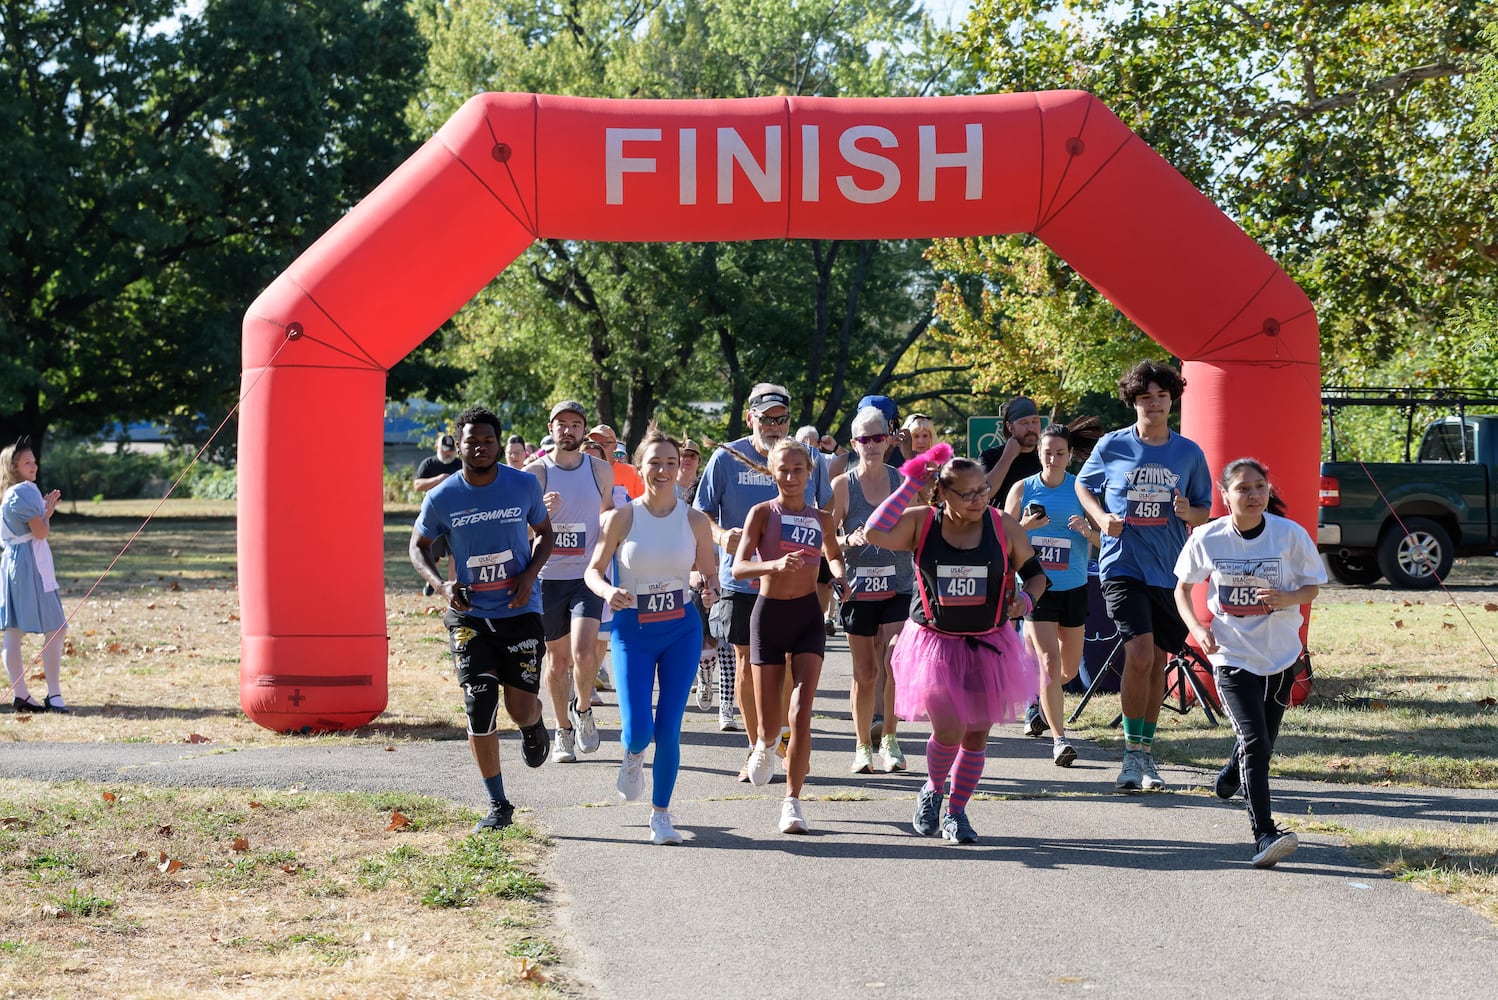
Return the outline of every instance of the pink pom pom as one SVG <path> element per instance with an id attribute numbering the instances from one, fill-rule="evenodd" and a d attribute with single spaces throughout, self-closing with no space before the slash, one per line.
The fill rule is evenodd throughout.
<path id="1" fill-rule="evenodd" d="M 900 471 L 906 478 L 919 481 L 928 478 L 927 466 L 933 463 L 938 466 L 945 464 L 952 456 L 953 450 L 949 444 L 942 442 L 937 444 L 927 451 L 905 462 L 901 467 Z"/>

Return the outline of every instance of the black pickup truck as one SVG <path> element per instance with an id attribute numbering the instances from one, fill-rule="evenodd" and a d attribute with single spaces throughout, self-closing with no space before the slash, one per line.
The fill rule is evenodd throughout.
<path id="1" fill-rule="evenodd" d="M 1328 430 L 1329 460 L 1321 465 L 1317 542 L 1333 578 L 1345 584 L 1366 585 L 1386 577 L 1396 588 L 1431 589 L 1447 576 L 1456 555 L 1498 555 L 1498 413 L 1468 415 L 1467 408 L 1498 408 L 1498 390 L 1323 387 L 1322 402 Z M 1400 408 L 1406 417 L 1405 462 L 1367 463 L 1337 459 L 1335 417 L 1339 408 L 1377 406 Z M 1412 457 L 1416 411 L 1433 406 L 1451 414 L 1429 422 Z"/>

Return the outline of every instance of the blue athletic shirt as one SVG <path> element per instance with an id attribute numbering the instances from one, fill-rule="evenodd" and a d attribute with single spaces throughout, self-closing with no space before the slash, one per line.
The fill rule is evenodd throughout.
<path id="1" fill-rule="evenodd" d="M 480 618 L 507 618 L 541 610 L 539 581 L 533 586 L 528 603 L 520 608 L 509 608 L 513 578 L 527 567 L 532 553 L 528 530 L 548 520 L 539 481 L 529 473 L 498 464 L 495 482 L 483 487 L 472 487 L 459 472 L 426 493 L 415 526 L 423 536 L 433 539 L 443 536 L 448 538 L 458 583 L 470 587 L 472 610 L 465 613 Z"/>
<path id="2" fill-rule="evenodd" d="M 1028 537 L 1051 582 L 1051 589 L 1057 591 L 1071 590 L 1086 585 L 1090 546 L 1086 536 L 1069 528 L 1068 521 L 1074 515 L 1085 517 L 1085 511 L 1075 492 L 1075 476 L 1066 472 L 1061 484 L 1055 488 L 1045 486 L 1039 473 L 1023 479 L 1023 504 L 1027 505 L 1033 501 L 1043 506 L 1049 519 L 1049 525 L 1027 530 Z"/>
<path id="3" fill-rule="evenodd" d="M 753 469 L 725 452 L 729 447 L 764 465 L 765 459 L 755 449 L 751 438 L 746 437 L 715 449 L 704 468 L 693 504 L 716 522 L 722 529 L 742 528 L 746 522 L 749 511 L 755 504 L 777 498 L 778 490 L 772 478 Z M 758 592 L 758 580 L 737 580 L 732 577 L 731 567 L 733 554 L 719 549 L 720 588 L 725 592 L 753 594 Z M 825 465 L 813 462 L 805 499 L 824 509 L 830 500 L 830 485 L 827 480 Z"/>
<path id="4" fill-rule="evenodd" d="M 1100 498 L 1105 511 L 1125 517 L 1126 524 L 1120 537 L 1103 534 L 1099 563 L 1101 579 L 1131 578 L 1152 586 L 1175 588 L 1174 566 L 1187 538 L 1187 526 L 1173 511 L 1174 492 L 1180 492 L 1194 508 L 1211 505 L 1211 476 L 1201 447 L 1172 431 L 1164 444 L 1151 445 L 1141 441 L 1133 425 L 1104 435 L 1084 464 L 1077 481 Z"/>

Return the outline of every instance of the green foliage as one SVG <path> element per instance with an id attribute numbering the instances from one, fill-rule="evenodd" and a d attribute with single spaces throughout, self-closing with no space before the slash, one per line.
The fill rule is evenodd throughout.
<path id="1" fill-rule="evenodd" d="M 197 414 L 226 412 L 238 389 L 240 319 L 251 300 L 290 260 L 392 169 L 410 150 L 409 132 L 400 112 L 411 94 L 424 51 L 403 3 L 392 0 L 329 0 L 292 4 L 266 0 L 210 0 L 189 6 L 174 0 L 57 0 L 6 5 L 0 28 L 0 139 L 6 163 L 0 174 L 0 414 L 0 437 L 43 433 L 54 424 L 86 433 L 112 420 L 158 417 L 188 428 Z"/>
<path id="2" fill-rule="evenodd" d="M 38 482 L 62 490 L 65 501 L 85 498 L 122 499 L 160 497 L 180 473 L 188 460 L 177 451 L 143 453 L 118 449 L 101 443 L 77 439 L 54 438 L 46 447 L 40 465 Z"/>
<path id="3" fill-rule="evenodd" d="M 858 396 L 878 386 L 908 400 L 968 391 L 950 364 L 919 373 L 898 363 L 928 324 L 933 283 L 917 242 L 766 241 L 742 244 L 581 244 L 549 239 L 526 252 L 457 316 L 441 336 L 437 354 L 474 374 L 465 387 L 466 398 L 488 401 L 508 424 L 537 430 L 544 421 L 548 402 L 567 394 L 596 404 L 595 419 L 613 424 L 632 447 L 652 417 L 673 429 L 719 437 L 737 432 L 747 390 L 758 380 L 781 381 L 797 396 L 792 420 L 834 426 Z M 431 58 L 409 116 L 417 132 L 431 132 L 476 91 L 503 90 L 636 98 L 718 98 L 773 95 L 886 96 L 962 89 L 965 70 L 954 69 L 936 31 L 904 0 L 758 0 L 722 2 L 587 0 L 556 6 L 510 0 L 420 1 L 415 12 Z M 728 400 L 727 418 L 710 422 L 686 406 L 692 400 Z M 947 376 L 934 388 L 916 381 L 922 373 Z"/>
<path id="4" fill-rule="evenodd" d="M 1448 332 L 1472 301 L 1493 298 L 1498 251 L 1491 225 L 1497 191 L 1492 130 L 1481 125 L 1468 75 L 1485 59 L 1490 67 L 1494 36 L 1480 31 L 1491 10 L 1475 0 L 1409 0 L 1341 3 L 1186 0 L 1169 4 L 1104 0 L 977 0 L 959 43 L 990 91 L 1078 88 L 1094 93 L 1263 245 L 1311 295 L 1320 316 L 1327 382 L 1371 382 L 1381 366 L 1414 350 L 1447 382 L 1453 355 L 1427 346 Z M 1006 284 L 996 312 L 1021 334 L 1037 320 L 1057 339 L 1078 319 L 1090 336 L 1045 358 L 1032 377 L 1042 385 L 1054 371 L 1081 372 L 1099 331 L 1131 334 L 1119 318 L 1072 308 L 1085 298 L 1076 275 L 1053 265 L 1052 281 Z M 1004 246 L 998 270 L 981 253 L 953 251 L 952 267 L 993 280 L 1011 280 L 1005 270 L 1024 249 L 1021 241 Z M 965 315 L 983 317 L 983 303 L 970 296 L 962 309 L 943 308 L 959 328 Z M 1065 310 L 1017 299 L 1061 297 Z"/>
<path id="5" fill-rule="evenodd" d="M 200 462 L 185 485 L 191 497 L 199 499 L 226 500 L 237 499 L 237 469 Z"/>

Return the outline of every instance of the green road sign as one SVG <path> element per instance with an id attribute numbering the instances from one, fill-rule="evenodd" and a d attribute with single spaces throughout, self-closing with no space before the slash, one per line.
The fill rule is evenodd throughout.
<path id="1" fill-rule="evenodd" d="M 970 416 L 967 421 L 967 456 L 976 459 L 986 449 L 1002 447 L 1003 439 L 1001 432 L 1002 419 L 997 416 Z"/>

